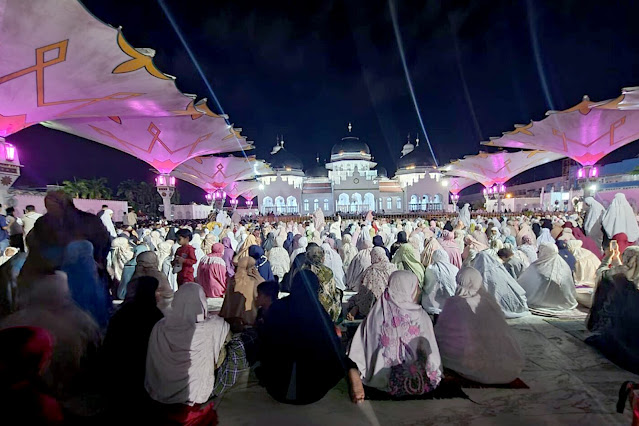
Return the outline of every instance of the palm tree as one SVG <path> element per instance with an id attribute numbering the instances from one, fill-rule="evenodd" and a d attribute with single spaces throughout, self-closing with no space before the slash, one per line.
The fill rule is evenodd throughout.
<path id="1" fill-rule="evenodd" d="M 639 175 L 639 166 L 637 167 L 630 172 L 631 175 Z"/>
<path id="2" fill-rule="evenodd" d="M 86 184 L 88 191 L 88 198 L 97 199 L 111 199 L 111 190 L 108 186 L 108 182 L 107 178 L 102 177 L 98 178 L 86 180 Z"/>
<path id="3" fill-rule="evenodd" d="M 75 198 L 87 198 L 88 188 L 85 180 L 79 180 L 79 181 L 74 178 L 73 182 L 67 180 L 63 181 L 63 191 Z"/>

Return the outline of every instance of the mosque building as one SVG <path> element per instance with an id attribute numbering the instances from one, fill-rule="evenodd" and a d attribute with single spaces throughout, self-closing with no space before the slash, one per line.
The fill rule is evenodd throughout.
<path id="1" fill-rule="evenodd" d="M 262 214 L 310 214 L 320 207 L 327 216 L 337 213 L 364 213 L 370 210 L 381 213 L 394 214 L 416 211 L 438 211 L 450 209 L 447 189 L 443 184 L 440 174 L 432 163 L 426 147 L 417 138 L 414 144 L 409 141 L 403 146 L 395 175 L 390 178 L 385 168 L 377 165 L 368 145 L 353 133 L 349 122 L 347 135 L 331 148 L 330 161 L 322 166 L 318 158 L 313 166 L 304 170 L 302 162 L 285 148 L 283 140 L 278 139 L 267 161 L 271 165 L 272 173 L 258 177 L 264 189 L 258 192 L 258 204 Z"/>

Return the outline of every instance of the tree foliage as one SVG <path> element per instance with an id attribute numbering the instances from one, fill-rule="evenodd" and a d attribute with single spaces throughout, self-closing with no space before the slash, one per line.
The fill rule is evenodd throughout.
<path id="1" fill-rule="evenodd" d="M 95 199 L 111 199 L 112 192 L 110 187 L 108 185 L 108 180 L 103 177 L 102 178 L 86 179 L 74 179 L 72 182 L 67 180 L 63 182 L 63 190 L 69 194 L 76 198 Z"/>
<path id="2" fill-rule="evenodd" d="M 125 198 L 134 210 L 141 211 L 148 215 L 155 216 L 159 214 L 158 208 L 162 204 L 162 200 L 155 187 L 155 186 L 144 181 L 140 182 L 130 179 L 120 182 L 117 191 L 117 196 Z M 171 200 L 175 204 L 180 203 L 180 196 L 179 192 L 176 188 Z"/>

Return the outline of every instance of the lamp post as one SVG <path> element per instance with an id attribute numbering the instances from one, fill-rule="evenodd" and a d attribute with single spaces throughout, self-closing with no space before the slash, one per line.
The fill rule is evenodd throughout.
<path id="1" fill-rule="evenodd" d="M 503 184 L 495 184 L 492 186 L 484 189 L 483 192 L 484 196 L 488 199 L 488 198 L 493 199 L 497 201 L 497 207 L 498 213 L 502 213 L 502 205 L 501 201 L 503 196 L 506 192 L 506 186 Z"/>
<path id="2" fill-rule="evenodd" d="M 455 211 L 459 210 L 458 209 L 458 204 L 460 197 L 458 194 L 452 194 L 451 192 L 451 197 L 450 195 L 451 200 L 455 206 Z"/>
<path id="3" fill-rule="evenodd" d="M 592 165 L 583 167 L 577 170 L 577 180 L 582 188 L 584 193 L 584 197 L 590 196 L 594 196 L 597 189 L 597 182 L 599 175 L 599 167 L 596 165 Z"/>
<path id="4" fill-rule="evenodd" d="M 248 209 L 252 209 L 253 203 L 253 201 L 251 200 L 247 200 L 246 203 L 246 205 Z"/>
<path id="5" fill-rule="evenodd" d="M 237 198 L 233 198 L 229 200 L 230 205 L 232 206 L 234 212 L 237 209 L 238 203 L 239 202 Z"/>
<path id="6" fill-rule="evenodd" d="M 0 203 L 7 207 L 13 204 L 9 200 L 8 190 L 20 176 L 20 169 L 22 166 L 20 163 L 18 154 L 15 146 L 5 141 L 6 140 L 0 136 Z"/>
<path id="7" fill-rule="evenodd" d="M 211 206 L 219 210 L 223 208 L 226 199 L 227 193 L 221 189 L 217 189 L 212 192 L 208 192 L 205 195 L 205 199 L 209 202 Z"/>
<path id="8" fill-rule="evenodd" d="M 163 201 L 163 209 L 164 215 L 166 219 L 171 219 L 172 214 L 171 209 L 171 204 L 170 200 L 175 191 L 176 183 L 176 178 L 167 174 L 160 174 L 155 178 L 156 188 Z"/>

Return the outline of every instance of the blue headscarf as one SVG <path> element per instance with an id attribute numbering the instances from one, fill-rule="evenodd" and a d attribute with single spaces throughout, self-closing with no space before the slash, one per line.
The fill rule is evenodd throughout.
<path id="1" fill-rule="evenodd" d="M 88 240 L 81 240 L 69 243 L 65 248 L 63 257 L 62 270 L 67 274 L 69 290 L 73 299 L 79 307 L 88 312 L 96 321 L 102 327 L 106 327 L 109 318 L 110 302 L 106 286 L 101 283 L 98 276 L 96 263 L 93 257 L 93 246 Z"/>
<path id="2" fill-rule="evenodd" d="M 135 271 L 137 264 L 137 257 L 140 253 L 145 252 L 150 250 L 145 244 L 141 244 L 134 248 L 134 256 L 124 266 L 120 283 L 117 294 L 118 298 L 124 300 L 126 296 L 127 288 L 128 284 L 132 277 Z"/>
<path id="3" fill-rule="evenodd" d="M 260 246 L 256 245 L 251 245 L 248 252 L 249 256 L 255 259 L 258 271 L 265 281 L 274 281 L 275 279 L 271 267 L 270 263 L 264 254 L 264 250 Z"/>
<path id="4" fill-rule="evenodd" d="M 287 235 L 287 237 L 283 244 L 283 248 L 286 249 L 290 256 L 291 252 L 292 254 L 293 249 L 292 247 L 294 236 L 293 232 L 288 232 Z"/>

